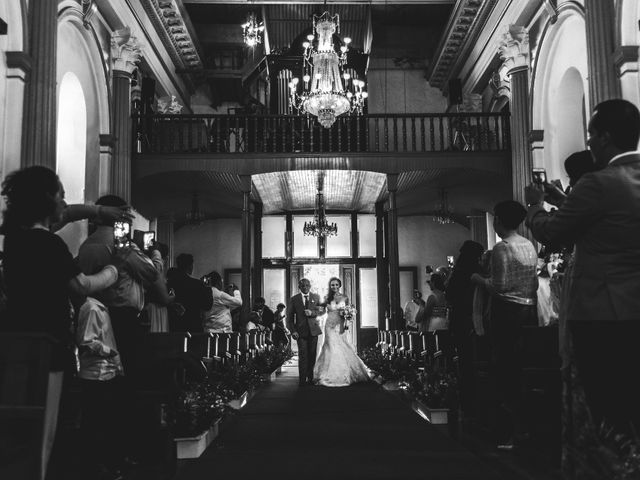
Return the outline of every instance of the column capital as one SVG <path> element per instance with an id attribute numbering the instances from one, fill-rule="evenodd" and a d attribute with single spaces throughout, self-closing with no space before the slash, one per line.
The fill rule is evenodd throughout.
<path id="1" fill-rule="evenodd" d="M 129 26 L 122 29 L 114 31 L 111 37 L 111 51 L 112 63 L 114 72 L 124 72 L 130 76 L 136 68 L 143 55 L 141 47 L 138 43 L 136 37 L 132 36 Z"/>
<path id="2" fill-rule="evenodd" d="M 530 60 L 529 43 L 529 35 L 525 27 L 511 24 L 503 35 L 499 48 L 499 53 L 503 63 L 499 71 L 502 78 L 507 77 L 521 69 L 528 69 Z"/>

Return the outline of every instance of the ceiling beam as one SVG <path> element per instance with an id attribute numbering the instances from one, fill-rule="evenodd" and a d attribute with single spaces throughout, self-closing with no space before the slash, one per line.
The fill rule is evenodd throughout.
<path id="1" fill-rule="evenodd" d="M 446 5 L 454 4 L 456 0 L 332 0 L 330 4 L 352 4 L 356 5 L 360 4 L 367 5 Z M 248 5 L 247 0 L 182 0 L 182 4 L 216 4 L 220 5 L 227 4 L 237 4 Z M 317 0 L 252 0 L 251 4 L 316 4 L 321 3 Z"/>

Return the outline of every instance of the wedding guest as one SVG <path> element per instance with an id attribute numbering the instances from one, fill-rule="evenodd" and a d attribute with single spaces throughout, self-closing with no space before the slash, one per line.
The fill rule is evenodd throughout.
<path id="1" fill-rule="evenodd" d="M 531 186 L 526 188 L 526 197 L 530 205 L 527 222 L 535 238 L 543 242 L 556 242 L 575 245 L 574 266 L 570 273 L 568 291 L 561 306 L 560 318 L 565 315 L 570 334 L 576 377 L 583 389 L 587 413 L 582 417 L 592 419 L 594 428 L 603 422 L 619 434 L 634 436 L 640 429 L 640 393 L 624 367 L 640 364 L 640 355 L 636 343 L 640 335 L 640 217 L 640 153 L 637 148 L 640 132 L 640 114 L 633 104 L 624 100 L 609 100 L 596 105 L 588 127 L 588 144 L 598 171 L 586 174 L 576 183 L 564 202 L 553 215 L 542 209 L 543 193 Z M 592 449 L 586 453 L 592 458 L 596 452 Z M 583 429 L 584 438 L 590 433 Z"/>
<path id="2" fill-rule="evenodd" d="M 512 449 L 515 441 L 520 439 L 523 434 L 521 422 L 521 400 L 520 395 L 521 383 L 520 348 L 522 326 L 527 325 L 537 325 L 536 305 L 538 282 L 536 273 L 537 263 L 537 253 L 532 243 L 517 233 L 517 229 L 526 216 L 526 209 L 516 201 L 509 200 L 498 203 L 494 208 L 494 229 L 502 240 L 495 245 L 492 252 L 491 277 L 487 279 L 476 273 L 471 276 L 472 282 L 483 286 L 492 294 L 491 324 L 492 360 L 498 399 L 498 436 L 499 448 Z"/>
<path id="3" fill-rule="evenodd" d="M 179 331 L 187 331 L 195 333 L 199 332 L 203 332 L 203 316 L 204 312 L 212 308 L 213 299 L 212 296 L 212 289 L 204 284 L 201 280 L 192 277 L 194 266 L 194 257 L 190 254 L 182 253 L 177 256 L 176 261 L 176 265 L 177 269 L 172 276 L 169 287 L 174 289 L 175 293 L 175 301 L 182 305 L 185 311 L 180 319 Z"/>
<path id="4" fill-rule="evenodd" d="M 438 273 L 432 273 L 428 283 L 431 289 L 431 293 L 426 301 L 423 313 L 417 315 L 416 320 L 419 326 L 419 331 L 426 332 L 432 332 L 436 330 L 448 329 L 447 308 L 448 304 L 445 295 L 445 288 L 444 279 L 442 275 Z"/>
<path id="5" fill-rule="evenodd" d="M 258 323 L 262 328 L 260 329 L 268 330 L 272 331 L 274 327 L 274 322 L 275 320 L 274 313 L 266 304 L 266 300 L 262 297 L 256 297 L 254 304 L 254 312 L 256 312 L 258 316 Z"/>
<path id="6" fill-rule="evenodd" d="M 223 291 L 222 278 L 218 272 L 214 271 L 208 275 L 210 287 L 212 294 L 212 306 L 204 315 L 204 328 L 205 332 L 214 333 L 232 333 L 232 319 L 230 307 L 241 307 L 242 301 L 239 290 L 235 289 L 232 296 Z"/>
<path id="7" fill-rule="evenodd" d="M 235 332 L 245 331 L 241 327 L 241 306 L 230 308 L 230 311 L 232 319 L 232 330 Z M 240 290 L 235 284 L 231 283 L 225 286 L 225 291 L 228 295 L 233 296 L 235 290 Z"/>
<path id="8" fill-rule="evenodd" d="M 117 282 L 110 288 L 97 293 L 96 298 L 108 307 L 112 325 L 118 343 L 121 360 L 129 381 L 133 380 L 137 372 L 139 361 L 139 349 L 144 333 L 140 315 L 145 305 L 145 285 L 153 285 L 157 282 L 159 275 L 150 259 L 132 242 L 126 246 L 117 248 L 114 243 L 114 222 L 96 221 L 93 233 L 81 244 L 78 254 L 78 265 L 85 274 L 92 274 L 117 257 L 122 263 Z M 105 195 L 96 200 L 96 205 L 111 207 L 122 207 L 127 205 L 125 200 L 115 195 Z"/>
<path id="9" fill-rule="evenodd" d="M 416 322 L 416 317 L 420 309 L 424 309 L 425 303 L 422 299 L 422 293 L 417 289 L 413 291 L 413 298 L 406 303 L 404 310 L 404 317 L 406 329 L 416 331 L 418 330 L 418 325 Z"/>
<path id="10" fill-rule="evenodd" d="M 274 320 L 273 341 L 275 345 L 284 346 L 288 345 L 289 341 L 287 336 L 288 332 L 286 328 L 286 307 L 284 303 L 279 303 L 276 308 L 276 310 L 274 313 Z"/>
<path id="11" fill-rule="evenodd" d="M 60 221 L 64 207 L 64 189 L 56 173 L 46 167 L 32 166 L 10 173 L 2 183 L 2 194 L 7 202 L 0 231 L 5 236 L 4 245 L 5 257 L 3 267 L 7 298 L 7 313 L 2 319 L 1 329 L 21 332 L 25 331 L 48 333 L 55 341 L 49 361 L 50 372 L 47 387 L 47 398 L 44 416 L 43 442 L 40 448 L 41 466 L 40 478 L 44 479 L 55 436 L 64 372 L 72 372 L 74 363 L 72 352 L 70 294 L 87 295 L 107 288 L 118 279 L 118 271 L 111 261 L 106 263 L 93 275 L 84 275 L 74 261 L 68 248 L 62 239 L 50 232 L 50 227 Z"/>
<path id="12" fill-rule="evenodd" d="M 170 293 L 167 288 L 167 280 L 164 273 L 164 268 L 167 258 L 169 249 L 165 244 L 159 243 L 154 243 L 148 253 L 158 273 L 158 278 L 153 286 L 149 289 L 145 308 L 149 321 L 149 331 L 157 333 L 169 332 L 169 314 L 168 305 L 175 300 L 175 295 Z"/>
<path id="13" fill-rule="evenodd" d="M 474 241 L 466 240 L 463 244 L 449 280 L 445 296 L 450 306 L 449 319 L 449 328 L 451 332 L 454 347 L 458 355 L 460 401 L 463 412 L 466 418 L 473 417 L 475 404 L 474 339 L 474 331 L 472 318 L 475 287 L 470 278 L 475 273 L 480 273 L 481 269 L 479 261 L 484 249 L 482 245 Z"/>
<path id="14" fill-rule="evenodd" d="M 76 336 L 76 343 L 78 347 L 79 375 L 82 391 L 82 419 L 80 428 L 82 441 L 85 448 L 85 459 L 93 471 L 91 478 L 110 479 L 122 478 L 118 469 L 124 455 L 120 447 L 119 437 L 122 433 L 122 419 L 120 412 L 126 405 L 120 383 L 123 371 L 107 307 L 95 298 L 87 297 L 80 303 Z"/>

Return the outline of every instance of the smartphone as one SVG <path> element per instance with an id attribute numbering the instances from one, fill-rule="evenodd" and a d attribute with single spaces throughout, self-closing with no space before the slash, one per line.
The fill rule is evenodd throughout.
<path id="1" fill-rule="evenodd" d="M 546 171 L 544 168 L 533 168 L 532 171 L 532 177 L 533 183 L 538 184 L 542 184 L 547 182 Z"/>
<path id="2" fill-rule="evenodd" d="M 118 221 L 114 223 L 113 235 L 114 237 L 114 243 L 117 248 L 128 246 L 130 244 L 130 240 L 131 224 L 127 222 Z"/>
<path id="3" fill-rule="evenodd" d="M 143 237 L 143 244 L 144 250 L 148 250 L 153 244 L 155 240 L 155 233 L 154 231 L 150 231 L 148 232 L 144 232 Z"/>
<path id="4" fill-rule="evenodd" d="M 454 256 L 447 256 L 447 263 L 450 269 L 454 267 Z"/>

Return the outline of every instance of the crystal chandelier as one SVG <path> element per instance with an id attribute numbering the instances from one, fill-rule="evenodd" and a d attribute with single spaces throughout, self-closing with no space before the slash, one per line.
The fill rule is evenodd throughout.
<path id="1" fill-rule="evenodd" d="M 262 33 L 265 28 L 263 22 L 258 23 L 257 19 L 254 13 L 252 12 L 248 15 L 246 23 L 240 26 L 243 30 L 243 37 L 245 44 L 250 47 L 254 47 L 262 42 Z"/>
<path id="2" fill-rule="evenodd" d="M 365 100 L 369 94 L 364 90 L 365 82 L 355 78 L 351 79 L 351 74 L 343 70 L 347 60 L 348 45 L 352 42 L 348 36 L 343 39 L 344 44 L 340 46 L 340 56 L 333 47 L 333 33 L 339 33 L 339 14 L 333 16 L 326 10 L 321 16 L 313 15 L 313 27 L 315 34 L 307 34 L 307 41 L 303 42 L 304 51 L 303 86 L 296 76 L 289 84 L 291 107 L 303 113 L 314 115 L 323 127 L 330 128 L 337 116 L 348 113 L 362 114 Z M 300 87 L 302 92 L 298 93 Z"/>
<path id="3" fill-rule="evenodd" d="M 435 211 L 432 220 L 440 224 L 448 224 L 453 223 L 452 214 L 453 213 L 448 203 L 446 190 L 442 189 L 440 193 L 440 202 Z"/>
<path id="4" fill-rule="evenodd" d="M 328 223 L 325 212 L 324 199 L 322 191 L 322 182 L 319 182 L 318 192 L 316 198 L 313 222 L 305 222 L 303 229 L 304 236 L 326 237 L 337 236 L 337 227 L 336 223 Z"/>

